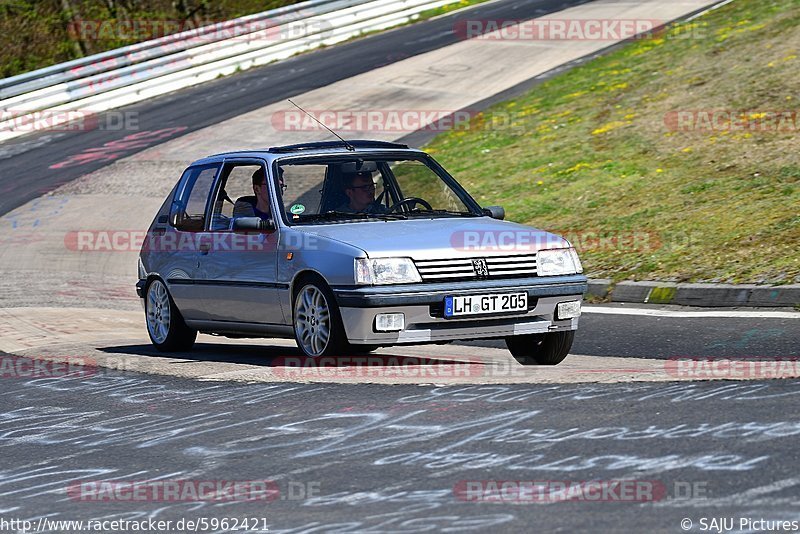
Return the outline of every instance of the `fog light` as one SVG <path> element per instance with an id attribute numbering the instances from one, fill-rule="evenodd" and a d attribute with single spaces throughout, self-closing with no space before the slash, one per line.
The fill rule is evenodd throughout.
<path id="1" fill-rule="evenodd" d="M 376 314 L 375 325 L 376 331 L 400 331 L 404 329 L 404 313 L 382 313 L 377 315 Z"/>
<path id="2" fill-rule="evenodd" d="M 557 305 L 556 316 L 557 319 L 560 320 L 570 319 L 579 317 L 581 313 L 581 301 L 571 301 L 569 302 L 562 302 Z"/>

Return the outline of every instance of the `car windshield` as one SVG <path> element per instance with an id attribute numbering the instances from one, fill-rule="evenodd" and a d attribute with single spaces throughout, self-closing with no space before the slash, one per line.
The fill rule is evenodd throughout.
<path id="1" fill-rule="evenodd" d="M 477 204 L 453 179 L 431 165 L 423 158 L 383 158 L 367 156 L 344 158 L 340 156 L 334 158 L 279 162 L 278 171 L 284 182 L 281 198 L 288 224 L 324 224 L 342 222 L 361 222 L 418 218 L 469 217 L 483 216 Z"/>

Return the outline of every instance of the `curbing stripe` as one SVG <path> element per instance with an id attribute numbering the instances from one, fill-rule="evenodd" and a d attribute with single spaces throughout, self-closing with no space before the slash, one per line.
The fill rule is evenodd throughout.
<path id="1" fill-rule="evenodd" d="M 800 285 L 764 286 L 749 284 L 736 285 L 730 284 L 677 283 L 665 282 L 636 282 L 626 281 L 613 285 L 611 281 L 606 279 L 590 280 L 587 294 L 614 302 L 653 304 L 668 304 L 703 307 L 800 307 Z"/>
<path id="2" fill-rule="evenodd" d="M 673 300 L 677 291 L 676 287 L 672 286 L 659 286 L 652 288 L 645 299 L 645 303 L 660 304 L 670 304 Z"/>

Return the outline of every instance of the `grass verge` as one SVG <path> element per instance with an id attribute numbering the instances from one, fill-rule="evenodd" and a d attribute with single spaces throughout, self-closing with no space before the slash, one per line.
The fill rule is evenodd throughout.
<path id="1" fill-rule="evenodd" d="M 509 219 L 560 232 L 577 245 L 588 275 L 618 280 L 659 280 L 738 283 L 800 283 L 800 165 L 798 161 L 800 50 L 800 7 L 795 0 L 737 0 L 690 23 L 679 24 L 653 38 L 639 40 L 543 83 L 524 96 L 495 106 L 471 120 L 469 127 L 439 135 L 427 148 L 484 204 L 504 204 Z M 733 122 L 720 121 L 712 129 L 703 118 L 723 117 L 732 111 Z"/>

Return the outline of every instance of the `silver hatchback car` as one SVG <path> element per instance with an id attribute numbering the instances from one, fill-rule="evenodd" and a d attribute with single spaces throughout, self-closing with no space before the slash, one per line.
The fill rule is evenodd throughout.
<path id="1" fill-rule="evenodd" d="M 161 351 L 186 351 L 192 347 L 198 332 L 233 337 L 293 337 L 303 354 L 311 357 L 368 352 L 385 345 L 437 343 L 484 338 L 503 338 L 512 355 L 522 364 L 557 364 L 569 354 L 587 285 L 578 256 L 568 241 L 553 234 L 503 220 L 505 211 L 497 206 L 482 208 L 429 154 L 400 144 L 375 141 L 339 141 L 313 143 L 221 154 L 196 161 L 184 173 L 152 221 L 139 257 L 137 293 L 143 299 L 148 333 L 154 346 Z"/>

